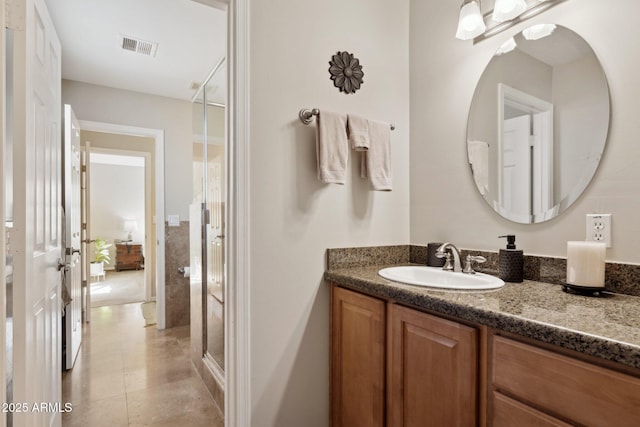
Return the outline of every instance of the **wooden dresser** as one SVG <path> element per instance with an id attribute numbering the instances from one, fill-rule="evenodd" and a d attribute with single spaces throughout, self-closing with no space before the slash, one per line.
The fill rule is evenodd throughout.
<path id="1" fill-rule="evenodd" d="M 142 253 L 142 245 L 138 243 L 116 243 L 116 263 L 115 267 L 116 271 L 132 269 L 138 270 L 142 268 L 142 262 L 143 258 Z"/>

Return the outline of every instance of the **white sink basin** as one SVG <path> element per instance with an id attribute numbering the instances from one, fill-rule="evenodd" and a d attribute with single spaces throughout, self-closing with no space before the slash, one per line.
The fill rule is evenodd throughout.
<path id="1" fill-rule="evenodd" d="M 386 279 L 407 284 L 434 288 L 464 290 L 482 290 L 497 289 L 503 287 L 505 282 L 496 277 L 480 273 L 472 274 L 468 274 L 457 272 L 445 271 L 438 267 L 416 266 L 400 266 L 396 267 L 390 267 L 379 270 L 378 274 Z"/>

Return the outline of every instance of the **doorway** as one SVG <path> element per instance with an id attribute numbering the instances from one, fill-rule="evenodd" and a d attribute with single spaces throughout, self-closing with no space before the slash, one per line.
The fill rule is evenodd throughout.
<path id="1" fill-rule="evenodd" d="M 544 218 L 553 207 L 553 147 L 554 143 L 553 126 L 553 104 L 501 83 L 498 86 L 498 172 L 499 204 L 504 216 L 518 222 L 533 223 L 535 218 Z"/>
<path id="2" fill-rule="evenodd" d="M 105 306 L 150 301 L 156 292 L 152 287 L 154 266 L 152 230 L 148 230 L 153 211 L 152 188 L 151 153 L 98 148 L 95 137 L 96 132 L 85 132 L 82 137 L 91 140 L 89 192 L 90 196 L 89 206 L 91 222 L 91 238 L 95 240 L 91 256 L 92 265 L 102 266 L 90 274 L 91 298 L 91 308 Z M 102 139 L 116 143 L 122 143 L 122 139 L 131 140 L 131 147 L 148 146 L 152 149 L 153 140 L 147 138 L 126 136 L 115 134 L 103 134 Z M 106 242 L 106 247 L 99 253 L 96 243 Z"/>
<path id="3" fill-rule="evenodd" d="M 159 195 L 156 200 L 156 217 L 160 220 L 152 222 L 155 224 L 161 223 L 164 218 L 164 176 L 162 170 L 156 170 L 156 176 L 157 188 L 155 193 Z M 154 138 L 156 142 L 154 150 L 158 164 L 164 164 L 164 135 L 162 131 L 155 129 L 142 129 L 142 132 Z M 234 73 L 242 74 L 238 77 L 240 90 L 245 90 L 248 86 L 246 75 L 241 73 L 246 73 L 248 69 L 245 65 L 248 51 L 242 50 L 240 59 L 233 62 L 234 66 L 243 71 L 234 71 Z M 159 302 L 162 301 L 158 308 L 159 313 L 158 328 L 163 330 L 164 326 L 164 277 L 158 273 L 156 280 L 157 284 Z M 156 257 L 157 259 L 156 265 L 157 271 L 164 271 L 164 233 L 157 233 L 156 239 L 157 243 Z M 244 2 L 240 2 L 239 14 L 244 18 L 240 20 L 234 16 L 233 21 L 241 21 L 242 29 L 238 32 L 242 34 L 247 33 L 246 28 L 248 25 L 248 5 Z M 239 120 L 244 126 L 235 126 L 234 132 L 244 136 L 248 131 L 248 120 Z M 238 209 L 240 218 L 237 222 L 241 225 L 246 224 L 246 208 L 240 203 L 242 208 Z M 233 268 L 230 268 L 230 274 L 232 277 L 245 275 L 243 269 L 239 268 L 234 264 Z M 243 100 L 238 103 L 242 112 L 237 116 L 244 119 L 247 114 L 247 108 L 246 101 Z M 97 123 L 97 128 L 102 129 L 107 128 L 111 129 L 115 128 L 121 130 L 128 128 L 127 126 L 107 125 L 102 123 Z M 246 254 L 248 250 L 242 242 L 234 246 L 239 247 L 241 253 Z M 201 1 L 206 4 L 215 3 L 227 4 L 223 1 L 219 2 L 216 0 L 208 1 Z M 241 178 L 239 185 L 242 188 L 246 188 L 248 184 Z M 244 36 L 242 45 L 244 50 L 248 38 Z M 235 240 L 234 236 L 235 232 L 232 229 L 230 234 L 231 240 Z M 235 352 L 235 346 L 230 346 L 229 352 Z M 236 118 L 227 120 L 230 123 L 236 123 Z M 241 162 L 241 168 L 246 166 L 249 162 Z M 240 318 L 241 324 L 245 325 L 249 323 Z M 230 363 L 234 363 L 234 356 L 229 358 Z M 232 366 L 230 375 L 236 375 Z M 240 372 L 248 372 L 248 369 L 241 369 Z M 233 206 L 229 205 L 230 210 L 236 210 Z M 233 293 L 229 299 L 233 302 Z M 244 350 L 242 342 L 239 347 Z M 241 388 L 240 394 L 246 389 Z M 62 24 L 59 28 L 66 28 Z M 240 158 L 245 159 L 241 153 Z M 68 28 L 75 27 L 71 24 Z M 247 365 L 246 360 L 242 365 Z M 232 95 L 233 99 L 238 95 Z M 135 128 L 132 132 L 138 132 Z M 234 306 L 232 302 L 231 306 L 232 310 Z M 65 13 L 70 10 L 65 9 Z M 233 156 L 233 154 L 228 154 L 228 156 Z M 246 403 L 250 402 L 247 398 Z M 234 322 L 228 322 L 230 325 Z M 232 335 L 229 339 L 233 339 Z M 232 416 L 233 412 L 229 414 Z"/>
<path id="4" fill-rule="evenodd" d="M 80 120 L 82 143 L 90 142 L 91 151 L 106 154 L 142 157 L 149 166 L 145 168 L 145 216 L 144 220 L 146 233 L 144 240 L 146 247 L 144 262 L 145 278 L 145 301 L 156 300 L 156 307 L 157 329 L 165 329 L 165 277 L 164 248 L 165 237 L 164 230 L 164 223 L 155 219 L 164 217 L 164 131 L 137 127 Z M 121 234 L 127 241 L 129 236 L 125 234 L 123 217 Z"/>

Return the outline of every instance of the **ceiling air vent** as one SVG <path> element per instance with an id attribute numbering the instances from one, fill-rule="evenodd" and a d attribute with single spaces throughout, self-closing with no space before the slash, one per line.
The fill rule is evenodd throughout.
<path id="1" fill-rule="evenodd" d="M 124 35 L 120 35 L 120 47 L 124 50 L 135 52 L 146 56 L 155 57 L 156 52 L 158 44 L 153 42 L 146 41 L 129 36 Z"/>

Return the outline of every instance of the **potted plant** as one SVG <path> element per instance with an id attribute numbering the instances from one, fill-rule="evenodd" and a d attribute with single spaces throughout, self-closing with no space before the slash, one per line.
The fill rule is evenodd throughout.
<path id="1" fill-rule="evenodd" d="M 104 264 L 109 264 L 110 260 L 109 249 L 112 245 L 105 240 L 98 237 L 95 238 L 94 245 L 94 259 L 91 263 L 90 275 L 93 277 L 99 277 L 105 275 L 104 270 Z"/>

